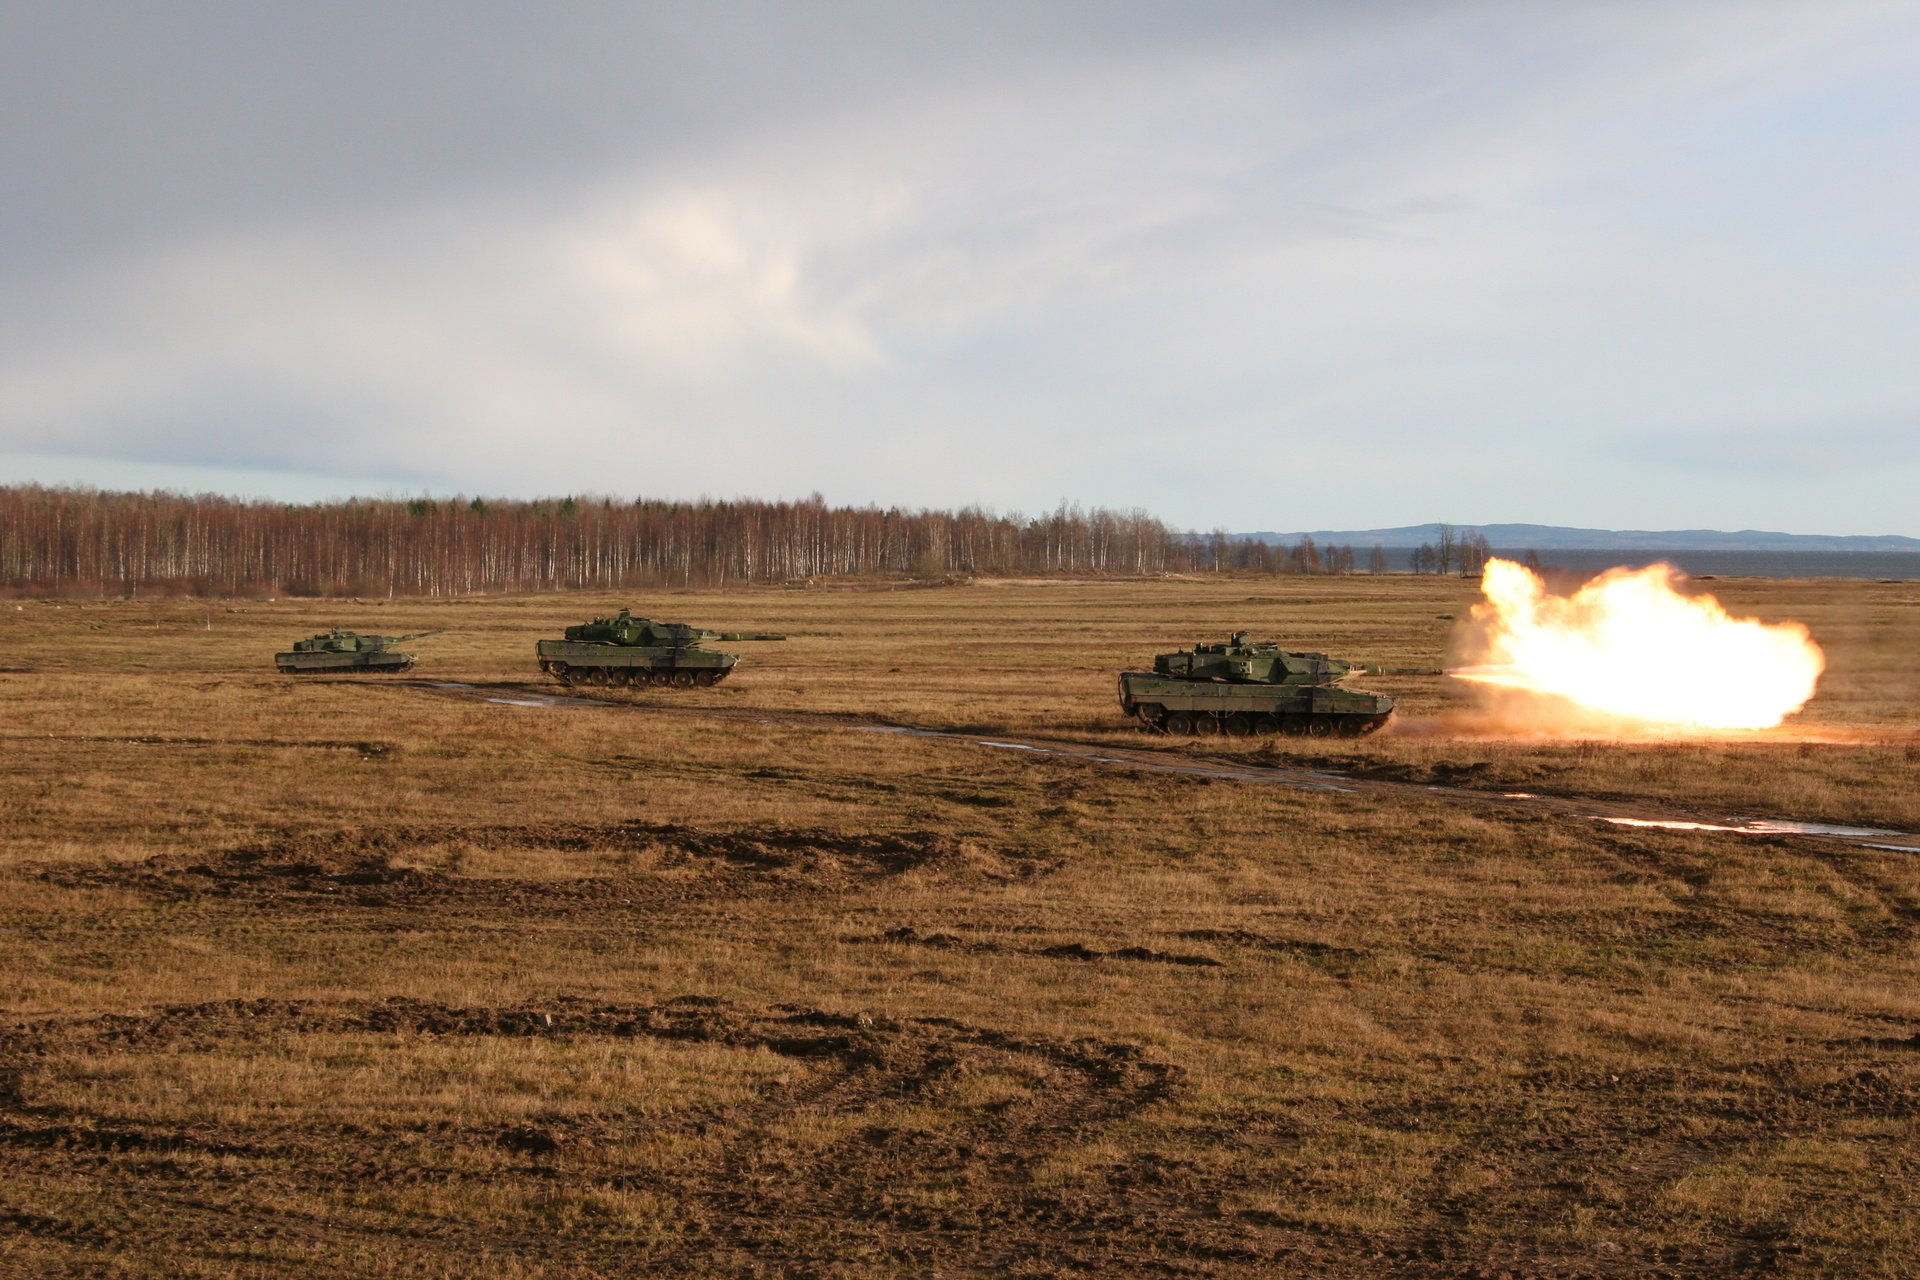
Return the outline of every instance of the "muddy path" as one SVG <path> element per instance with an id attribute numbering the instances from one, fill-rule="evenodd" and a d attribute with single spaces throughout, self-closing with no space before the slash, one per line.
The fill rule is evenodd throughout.
<path id="1" fill-rule="evenodd" d="M 1188 753 L 1180 748 L 1137 747 L 1042 737 L 985 733 L 966 729 L 893 724 L 834 713 L 782 711 L 616 701 L 522 684 L 477 684 L 409 679 L 382 686 L 532 709 L 605 709 L 773 724 L 803 725 L 846 732 L 899 735 L 1082 762 L 1090 765 L 1357 796 L 1402 797 L 1417 795 L 1484 807 L 1553 813 L 1612 825 L 1770 838 L 1802 837 L 1881 850 L 1920 853 L 1920 834 L 1867 826 L 1811 822 L 1762 816 L 1721 814 L 1578 796 L 1494 791 L 1434 783 L 1397 781 L 1295 766 L 1250 764 L 1227 758 Z"/>

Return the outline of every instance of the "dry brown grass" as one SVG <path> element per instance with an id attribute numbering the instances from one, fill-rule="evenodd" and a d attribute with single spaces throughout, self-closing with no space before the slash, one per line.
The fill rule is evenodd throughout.
<path id="1" fill-rule="evenodd" d="M 848 729 L 848 716 L 1203 751 L 1129 733 L 1114 707 L 1113 673 L 1173 644 L 1247 625 L 1358 659 L 1436 665 L 1468 586 L 1409 581 L 984 584 L 936 590 L 696 593 L 645 601 L 654 616 L 792 632 L 711 692 L 617 695 L 618 707 L 511 707 L 375 681 L 294 681 L 272 673 L 268 654 L 318 625 L 454 630 L 419 644 L 420 677 L 533 688 L 532 641 L 617 600 L 6 604 L 0 672 L 0 867 L 7 1023 L 0 1035 L 0 1269 L 25 1274 L 689 1275 L 774 1274 L 1886 1275 L 1920 1271 L 1914 1191 L 1920 1167 L 1920 877 L 1912 855 L 1814 841 L 1612 829 L 1565 811 L 1463 805 L 1406 788 L 1338 796 L 1147 773 Z M 1591 745 L 1460 733 L 1461 694 L 1423 676 L 1364 681 L 1400 695 L 1409 730 L 1323 757 L 1376 775 L 1914 828 L 1917 588 L 1910 584 L 1715 583 L 1736 610 L 1805 618 L 1829 650 L 1831 673 L 1796 732 L 1760 741 Z M 1251 759 L 1313 757 L 1273 744 L 1237 749 Z"/>

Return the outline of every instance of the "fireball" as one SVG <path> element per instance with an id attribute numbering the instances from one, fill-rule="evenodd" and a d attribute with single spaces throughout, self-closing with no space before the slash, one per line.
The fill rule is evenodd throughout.
<path id="1" fill-rule="evenodd" d="M 1450 671 L 1456 678 L 1566 700 L 1593 713 L 1661 726 L 1700 729 L 1760 729 L 1776 726 L 1810 700 L 1826 660 L 1805 626 L 1795 622 L 1771 623 L 1731 616 L 1711 595 L 1686 596 L 1675 587 L 1679 574 L 1670 564 L 1607 571 L 1566 597 L 1550 596 L 1540 578 L 1522 565 L 1496 558 L 1488 561 L 1482 583 L 1485 602 L 1474 606 L 1472 616 L 1486 650 L 1483 664 Z"/>

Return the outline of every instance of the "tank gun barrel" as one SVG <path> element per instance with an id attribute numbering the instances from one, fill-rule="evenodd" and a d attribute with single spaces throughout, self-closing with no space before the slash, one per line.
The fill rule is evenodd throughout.
<path id="1" fill-rule="evenodd" d="M 398 644 L 437 635 L 443 632 L 439 629 L 424 632 L 414 633 L 392 637 L 388 642 L 394 644 Z"/>
<path id="2" fill-rule="evenodd" d="M 1350 663 L 1351 672 L 1370 675 L 1413 675 L 1434 676 L 1446 674 L 1443 670 L 1436 668 L 1424 668 L 1389 666 L 1374 664 Z"/>
<path id="3" fill-rule="evenodd" d="M 787 639 L 786 635 L 779 633 L 734 632 L 721 632 L 717 633 L 708 633 L 709 638 L 727 642 L 744 641 L 783 641 Z"/>

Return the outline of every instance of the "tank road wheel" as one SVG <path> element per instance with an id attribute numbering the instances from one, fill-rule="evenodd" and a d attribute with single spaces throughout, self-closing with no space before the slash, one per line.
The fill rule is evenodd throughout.
<path id="1" fill-rule="evenodd" d="M 1321 717 L 1313 717 L 1308 719 L 1306 726 L 1307 736 L 1314 738 L 1325 738 L 1330 736 L 1333 727 L 1328 719 Z"/>
<path id="2" fill-rule="evenodd" d="M 1225 717 L 1222 725 L 1223 731 L 1228 737 L 1239 738 L 1249 737 L 1253 729 L 1251 716 L 1245 713 L 1233 713 Z"/>
<path id="3" fill-rule="evenodd" d="M 1175 711 L 1165 716 L 1162 723 L 1169 734 L 1176 736 L 1185 736 L 1193 733 L 1193 719 L 1188 713 Z"/>
<path id="4" fill-rule="evenodd" d="M 1290 737 L 1296 737 L 1304 735 L 1307 730 L 1307 723 L 1302 717 L 1289 715 L 1281 718 L 1281 731 L 1283 735 Z"/>
<path id="5" fill-rule="evenodd" d="M 1340 719 L 1338 723 L 1338 735 L 1343 738 L 1356 738 L 1362 735 L 1366 730 L 1363 720 L 1358 717 L 1347 716 Z"/>
<path id="6" fill-rule="evenodd" d="M 692 687 L 694 683 L 694 673 L 687 670 L 679 670 L 672 673 L 671 679 L 674 687 L 684 689 Z"/>
<path id="7" fill-rule="evenodd" d="M 608 669 L 595 667 L 590 670 L 588 677 L 589 682 L 596 687 L 607 687 L 611 682 L 611 677 Z"/>
<path id="8" fill-rule="evenodd" d="M 1221 728 L 1221 721 L 1211 714 L 1202 712 L 1196 715 L 1194 723 L 1195 736 L 1208 737 L 1219 735 Z"/>
<path id="9" fill-rule="evenodd" d="M 1279 732 L 1281 728 L 1281 722 L 1277 716 L 1270 714 L 1261 714 L 1254 719 L 1253 729 L 1256 734 L 1262 736 L 1270 736 Z"/>
<path id="10" fill-rule="evenodd" d="M 716 672 L 711 670 L 703 670 L 695 674 L 694 681 L 698 687 L 710 687 L 717 682 L 718 676 Z"/>
<path id="11" fill-rule="evenodd" d="M 628 687 L 631 682 L 633 673 L 628 668 L 616 668 L 609 672 L 612 687 Z"/>

